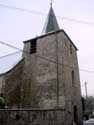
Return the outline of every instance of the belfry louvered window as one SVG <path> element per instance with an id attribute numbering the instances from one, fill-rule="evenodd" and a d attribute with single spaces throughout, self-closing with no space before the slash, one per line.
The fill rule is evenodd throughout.
<path id="1" fill-rule="evenodd" d="M 37 45 L 37 40 L 35 39 L 31 41 L 33 42 L 30 43 L 30 54 L 36 53 Z"/>

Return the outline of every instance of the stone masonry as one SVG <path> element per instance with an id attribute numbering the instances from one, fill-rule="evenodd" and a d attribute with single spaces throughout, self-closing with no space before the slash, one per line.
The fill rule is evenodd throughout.
<path id="1" fill-rule="evenodd" d="M 56 113 L 58 118 L 62 119 L 57 125 L 61 125 L 62 122 L 65 125 L 71 125 L 74 120 L 77 124 L 80 124 L 81 118 L 81 95 L 80 86 L 79 71 L 77 57 L 77 49 L 65 32 L 63 30 L 59 30 L 59 31 L 49 33 L 33 39 L 24 42 L 23 59 L 12 69 L 3 75 L 2 80 L 0 75 L 0 78 L 3 85 L 2 89 L 5 94 L 5 97 L 7 105 L 11 108 L 18 108 L 40 110 L 54 110 L 54 109 L 58 112 L 61 110 L 61 113 Z M 33 49 L 37 50 L 33 53 L 30 52 L 32 47 L 32 42 L 36 43 Z"/>
<path id="2" fill-rule="evenodd" d="M 37 38 L 29 40 L 24 42 L 25 43 L 24 48 L 24 52 L 23 56 L 25 59 L 23 78 L 27 80 L 31 81 L 31 83 L 29 87 L 31 102 L 31 107 L 34 108 L 47 109 L 54 108 L 59 107 L 57 108 L 65 109 L 65 116 L 66 124 L 73 123 L 71 122 L 75 119 L 73 115 L 77 115 L 76 122 L 79 123 L 81 119 L 81 98 L 80 83 L 78 65 L 77 56 L 77 52 L 76 54 L 77 49 L 70 39 L 63 30 L 62 30 L 55 32 L 47 34 L 48 35 L 41 36 Z M 36 53 L 30 54 L 30 52 L 31 42 L 35 42 L 33 41 L 37 41 L 37 49 Z"/>

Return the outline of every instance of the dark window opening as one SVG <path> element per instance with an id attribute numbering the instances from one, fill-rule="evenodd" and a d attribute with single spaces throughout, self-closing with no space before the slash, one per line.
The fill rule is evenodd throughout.
<path id="1" fill-rule="evenodd" d="M 74 112 L 73 110 L 74 116 L 73 114 L 74 119 L 73 117 L 74 122 L 78 125 L 78 110 L 76 104 L 74 107 Z"/>
<path id="2" fill-rule="evenodd" d="M 37 42 L 35 38 L 34 40 L 32 40 L 30 47 L 30 54 L 36 53 L 37 46 Z"/>
<path id="3" fill-rule="evenodd" d="M 72 55 L 72 45 L 70 43 L 70 52 Z"/>
<path id="4" fill-rule="evenodd" d="M 75 80 L 74 71 L 72 69 L 72 75 L 71 73 L 72 77 L 72 84 L 76 83 L 75 82 Z"/>

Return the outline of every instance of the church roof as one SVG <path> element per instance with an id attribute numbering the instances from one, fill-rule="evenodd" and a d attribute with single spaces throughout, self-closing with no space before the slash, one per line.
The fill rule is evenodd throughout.
<path id="1" fill-rule="evenodd" d="M 0 73 L 0 76 L 6 75 L 7 74 L 14 70 L 14 69 L 24 61 L 24 58 L 23 58 L 19 60 L 12 68 L 7 71 L 3 73 Z"/>
<path id="2" fill-rule="evenodd" d="M 59 30 L 59 26 L 55 15 L 52 7 L 52 4 L 51 4 L 49 13 L 48 14 L 45 24 L 43 29 L 42 34 L 45 34 L 49 32 Z"/>

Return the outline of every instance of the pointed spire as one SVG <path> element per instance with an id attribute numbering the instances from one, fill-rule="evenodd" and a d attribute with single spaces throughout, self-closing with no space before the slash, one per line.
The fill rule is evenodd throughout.
<path id="1" fill-rule="evenodd" d="M 52 0 L 50 1 L 50 5 L 52 8 Z"/>
<path id="2" fill-rule="evenodd" d="M 50 5 L 50 10 L 47 17 L 44 27 L 42 33 L 43 34 L 53 31 L 59 30 L 59 26 L 55 15 L 52 7 L 52 0 L 51 0 Z"/>

